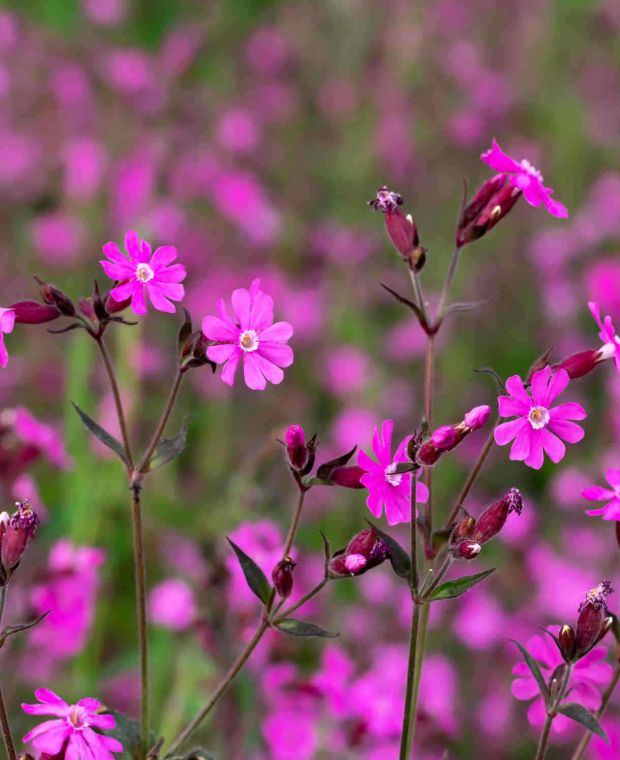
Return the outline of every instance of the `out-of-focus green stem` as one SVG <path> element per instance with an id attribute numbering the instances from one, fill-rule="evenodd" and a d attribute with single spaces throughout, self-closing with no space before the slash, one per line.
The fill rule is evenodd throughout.
<path id="1" fill-rule="evenodd" d="M 160 419 L 138 468 L 138 473 L 141 475 L 146 473 L 152 456 L 163 434 L 173 408 L 180 389 L 184 374 L 183 370 L 179 367 L 176 372 L 169 394 Z"/>

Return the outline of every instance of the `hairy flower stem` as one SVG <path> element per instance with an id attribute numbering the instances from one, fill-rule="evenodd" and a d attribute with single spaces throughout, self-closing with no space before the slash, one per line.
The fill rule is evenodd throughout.
<path id="1" fill-rule="evenodd" d="M 11 733 L 9 721 L 3 694 L 0 687 L 0 725 L 2 732 L 3 739 L 7 754 L 8 760 L 16 760 L 17 756 Z M 8 589 L 8 583 L 0 587 L 0 632 L 2 629 L 2 624 Z"/>
<path id="2" fill-rule="evenodd" d="M 133 460 L 127 424 L 122 404 L 119 387 L 113 365 L 106 345 L 103 336 L 93 336 L 100 352 L 107 372 L 113 396 L 121 433 L 127 464 L 128 472 L 133 469 Z"/>
<path id="3" fill-rule="evenodd" d="M 540 737 L 535 758 L 535 760 L 543 760 L 546 753 L 547 746 L 552 723 L 553 719 L 554 718 L 547 714 L 546 718 L 542 733 Z"/>
<path id="4" fill-rule="evenodd" d="M 132 487 L 132 518 L 134 569 L 136 594 L 136 606 L 138 626 L 139 663 L 140 677 L 140 721 L 142 757 L 146 757 L 148 749 L 149 686 L 148 671 L 148 638 L 146 608 L 146 585 L 145 562 L 140 493 L 140 485 L 136 482 Z"/>
<path id="5" fill-rule="evenodd" d="M 164 408 L 156 429 L 152 437 L 138 468 L 139 475 L 145 474 L 148 470 L 151 458 L 163 434 L 176 400 L 183 380 L 184 372 L 178 367 Z"/>
<path id="6" fill-rule="evenodd" d="M 218 685 L 210 699 L 203 706 L 178 736 L 166 753 L 165 757 L 172 757 L 194 733 L 202 722 L 216 705 L 240 672 L 261 640 L 266 631 L 275 623 L 269 616 L 275 600 L 275 590 L 272 586 L 270 594 L 264 606 L 259 625 L 254 635 Z M 307 489 L 300 489 L 297 504 L 287 536 L 283 552 L 283 557 L 288 556 L 294 543 L 302 512 Z M 322 589 L 328 579 L 326 577 L 322 582 L 280 617 L 287 615 L 299 607 Z"/>
<path id="7" fill-rule="evenodd" d="M 438 327 L 441 323 L 444 317 L 449 294 L 457 269 L 460 257 L 461 247 L 456 246 L 454 250 L 451 258 L 447 275 L 445 280 L 435 318 L 435 325 Z"/>
<path id="8" fill-rule="evenodd" d="M 620 662 L 616 667 L 613 677 L 604 693 L 601 705 L 596 714 L 596 718 L 599 722 L 606 710 L 617 685 L 620 680 Z M 592 737 L 592 732 L 587 729 L 573 755 L 571 760 L 581 760 L 589 744 Z"/>
<path id="9" fill-rule="evenodd" d="M 547 715 L 539 741 L 536 754 L 534 760 L 544 760 L 547 749 L 550 732 L 553 721 L 557 714 L 560 703 L 567 693 L 574 665 L 572 664 L 565 667 L 563 676 L 551 705 L 547 709 Z M 551 693 L 553 693 L 554 680 L 551 686 Z"/>

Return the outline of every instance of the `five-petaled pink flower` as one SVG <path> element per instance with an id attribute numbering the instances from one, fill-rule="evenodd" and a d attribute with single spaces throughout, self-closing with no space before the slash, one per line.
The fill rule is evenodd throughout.
<path id="1" fill-rule="evenodd" d="M 180 302 L 185 296 L 184 287 L 181 283 L 186 277 L 185 266 L 171 263 L 177 258 L 177 249 L 172 246 L 160 246 L 152 253 L 150 243 L 140 239 L 136 231 L 129 231 L 125 238 L 125 247 L 128 257 L 123 254 L 116 243 L 108 242 L 103 247 L 103 252 L 108 259 L 100 262 L 107 276 L 114 280 L 122 282 L 110 291 L 112 298 L 119 303 L 131 299 L 131 307 L 135 314 L 142 315 L 146 313 L 146 293 L 154 308 L 160 311 L 174 313 L 176 308 L 172 301 Z"/>
<path id="2" fill-rule="evenodd" d="M 411 521 L 411 490 L 412 476 L 410 472 L 396 473 L 398 463 L 409 462 L 406 450 L 412 436 L 407 436 L 399 445 L 393 458 L 391 452 L 393 420 L 384 420 L 380 430 L 376 427 L 372 441 L 372 448 L 378 462 L 373 459 L 363 451 L 359 452 L 358 463 L 366 472 L 360 477 L 360 481 L 369 491 L 366 504 L 373 515 L 379 519 L 384 509 L 389 526 Z M 429 492 L 425 484 L 416 480 L 416 501 L 423 504 L 428 500 Z"/>
<path id="3" fill-rule="evenodd" d="M 15 320 L 15 311 L 11 308 L 0 308 L 0 367 L 6 367 L 8 360 L 8 353 L 4 341 L 4 333 L 10 333 L 13 331 Z"/>
<path id="4" fill-rule="evenodd" d="M 505 382 L 510 396 L 499 396 L 499 414 L 503 417 L 516 417 L 516 419 L 498 425 L 494 431 L 495 442 L 500 446 L 505 445 L 514 440 L 510 453 L 510 460 L 522 460 L 527 465 L 535 469 L 542 468 L 545 452 L 555 464 L 565 456 L 565 446 L 560 438 L 569 443 L 578 443 L 584 436 L 584 430 L 571 420 L 584 420 L 588 416 L 582 406 L 573 402 L 566 403 L 550 408 L 551 402 L 564 391 L 569 382 L 568 373 L 561 368 L 552 375 L 552 367 L 547 367 L 533 374 L 531 385 L 531 399 L 519 375 L 514 375 Z"/>
<path id="5" fill-rule="evenodd" d="M 552 199 L 553 190 L 544 186 L 542 174 L 525 159 L 519 162 L 504 153 L 494 138 L 492 148 L 481 155 L 482 161 L 498 172 L 510 174 L 510 183 L 521 190 L 527 202 L 536 208 L 542 204 L 551 215 L 561 218 L 568 218 L 568 212 L 565 206 L 561 203 Z"/>
<path id="6" fill-rule="evenodd" d="M 606 470 L 605 477 L 611 488 L 606 488 L 594 485 L 588 487 L 583 490 L 582 495 L 585 499 L 596 501 L 608 501 L 603 507 L 587 510 L 585 513 L 591 516 L 602 515 L 604 520 L 611 520 L 620 521 L 620 469 L 610 468 Z"/>
<path id="7" fill-rule="evenodd" d="M 54 756 L 64 751 L 67 760 L 114 760 L 112 753 L 123 752 L 123 745 L 116 739 L 99 733 L 92 729 L 105 730 L 115 729 L 116 721 L 113 715 L 98 713 L 102 705 L 97 699 L 85 698 L 74 704 L 69 705 L 51 690 L 41 688 L 35 691 L 35 695 L 41 704 L 22 704 L 22 709 L 32 715 L 51 715 L 56 719 L 42 722 L 23 737 L 24 743 L 31 742 L 39 752 Z"/>
<path id="8" fill-rule="evenodd" d="M 620 373 L 620 337 L 616 334 L 615 329 L 610 316 L 605 316 L 603 320 L 601 318 L 599 306 L 597 302 L 589 302 L 588 307 L 600 330 L 599 336 L 604 345 L 600 350 L 601 354 L 600 360 L 613 358 L 615 363 L 616 368 Z"/>
<path id="9" fill-rule="evenodd" d="M 611 665 L 602 661 L 606 656 L 606 648 L 597 646 L 574 665 L 570 681 L 570 692 L 566 701 L 576 702 L 593 711 L 599 709 L 602 699 L 599 688 L 609 682 L 613 672 Z M 537 682 L 525 662 L 519 662 L 513 668 L 513 674 L 517 677 L 513 680 L 511 689 L 514 697 L 524 701 L 534 699 L 527 712 L 528 722 L 534 726 L 540 726 L 545 722 L 546 714 L 545 706 Z M 538 663 L 545 680 L 549 684 L 552 676 L 557 667 L 564 664 L 563 658 L 553 640 L 545 635 L 535 635 L 527 643 L 526 649 Z M 570 719 L 558 713 L 552 725 L 553 730 L 561 733 L 572 723 Z M 559 632 L 559 626 L 551 627 L 555 635 Z"/>
<path id="10" fill-rule="evenodd" d="M 231 299 L 235 320 L 230 317 L 223 299 L 219 299 L 217 304 L 218 316 L 206 316 L 203 321 L 202 329 L 206 338 L 216 342 L 207 349 L 207 357 L 218 364 L 224 364 L 221 374 L 221 380 L 232 387 L 239 362 L 243 358 L 244 378 L 247 386 L 254 390 L 264 390 L 268 381 L 276 385 L 283 381 L 283 368 L 290 367 L 294 358 L 293 350 L 286 344 L 293 334 L 293 327 L 287 322 L 273 322 L 273 299 L 260 290 L 260 280 L 255 278 L 249 290 L 239 288 L 233 292 Z"/>

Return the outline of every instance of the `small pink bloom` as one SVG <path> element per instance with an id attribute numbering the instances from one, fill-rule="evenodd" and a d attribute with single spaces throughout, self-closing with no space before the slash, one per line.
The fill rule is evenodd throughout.
<path id="1" fill-rule="evenodd" d="M 516 419 L 501 424 L 496 427 L 494 435 L 496 444 L 502 446 L 514 440 L 510 453 L 510 460 L 523 462 L 534 469 L 542 468 L 545 452 L 556 465 L 565 455 L 565 446 L 560 438 L 569 443 L 578 443 L 584 436 L 584 430 L 571 420 L 584 420 L 588 416 L 580 404 L 572 402 L 566 403 L 550 408 L 550 403 L 565 390 L 569 382 L 568 373 L 561 368 L 552 375 L 552 367 L 547 367 L 533 374 L 531 385 L 531 398 L 526 390 L 520 377 L 516 375 L 510 377 L 506 382 L 506 387 L 510 395 L 498 397 L 500 417 L 516 417 Z"/>
<path id="2" fill-rule="evenodd" d="M 8 353 L 4 341 L 3 333 L 12 333 L 14 327 L 15 319 L 15 311 L 11 308 L 0 308 L 0 367 L 6 367 L 8 360 Z"/>
<path id="3" fill-rule="evenodd" d="M 600 330 L 599 336 L 604 345 L 600 350 L 601 352 L 600 360 L 609 358 L 613 358 L 617 370 L 620 372 L 620 338 L 616 333 L 615 329 L 610 316 L 605 316 L 603 320 L 601 318 L 599 306 L 597 302 L 589 302 L 588 306 Z"/>
<path id="4" fill-rule="evenodd" d="M 359 479 L 369 492 L 366 503 L 372 514 L 379 519 L 384 509 L 389 526 L 411 521 L 411 473 L 398 474 L 394 472 L 398 463 L 409 462 L 406 451 L 411 436 L 407 436 L 399 445 L 393 458 L 391 454 L 391 443 L 393 428 L 393 420 L 385 420 L 380 428 L 375 428 L 372 443 L 372 448 L 378 462 L 374 460 L 363 451 L 359 451 L 358 464 L 367 472 Z M 426 485 L 416 480 L 416 501 L 425 504 L 429 495 Z"/>
<path id="5" fill-rule="evenodd" d="M 611 665 L 602 661 L 606 656 L 606 648 L 596 647 L 576 663 L 570 681 L 570 692 L 566 701 L 576 702 L 593 711 L 597 710 L 602 700 L 599 688 L 609 682 L 613 672 Z M 546 714 L 544 703 L 537 684 L 526 663 L 520 662 L 513 667 L 513 673 L 516 677 L 513 681 L 511 690 L 514 697 L 523 701 L 534 699 L 528 710 L 527 717 L 531 725 L 539 726 L 544 723 Z M 546 682 L 549 683 L 553 673 L 557 667 L 564 664 L 563 658 L 553 640 L 545 635 L 536 635 L 527 642 L 526 649 L 539 664 Z M 571 720 L 562 715 L 557 715 L 553 723 L 553 731 L 562 732 L 571 724 Z M 555 627 L 554 633 L 558 633 L 559 628 Z"/>
<path id="6" fill-rule="evenodd" d="M 123 745 L 116 739 L 93 730 L 104 731 L 114 729 L 116 725 L 116 720 L 113 715 L 98 712 L 103 706 L 97 699 L 85 698 L 74 704 L 69 705 L 51 690 L 40 688 L 35 691 L 35 696 L 41 704 L 22 704 L 22 709 L 29 715 L 52 715 L 55 719 L 42 722 L 23 737 L 24 743 L 31 742 L 39 752 L 51 755 L 56 755 L 64 751 L 67 758 L 74 760 L 114 760 L 113 753 L 123 752 Z"/>
<path id="7" fill-rule="evenodd" d="M 287 322 L 273 322 L 273 299 L 260 290 L 260 280 L 255 278 L 249 290 L 239 288 L 232 293 L 231 303 L 236 320 L 231 319 L 223 299 L 217 300 L 218 316 L 206 316 L 203 321 L 202 330 L 207 339 L 217 342 L 206 350 L 208 358 L 218 364 L 224 364 L 221 375 L 222 381 L 229 385 L 233 385 L 238 364 L 242 359 L 246 385 L 253 390 L 264 390 L 268 381 L 274 384 L 282 383 L 284 375 L 282 369 L 290 366 L 294 360 L 293 350 L 286 344 L 293 334 L 293 327 Z"/>
<path id="8" fill-rule="evenodd" d="M 510 157 L 502 151 L 494 138 L 492 148 L 481 155 L 481 159 L 495 171 L 510 174 L 510 183 L 521 190 L 527 202 L 536 208 L 542 204 L 551 215 L 560 218 L 567 218 L 569 214 L 565 206 L 561 203 L 552 199 L 553 190 L 544 186 L 542 174 L 525 159 L 519 162 Z"/>
<path id="9" fill-rule="evenodd" d="M 435 448 L 439 451 L 447 451 L 452 449 L 458 443 L 458 433 L 453 425 L 444 425 L 434 430 L 431 436 L 431 440 Z"/>
<path id="10" fill-rule="evenodd" d="M 195 597 L 191 587 L 181 579 L 169 579 L 155 586 L 149 594 L 149 616 L 152 621 L 173 631 L 179 631 L 187 629 L 195 621 L 197 612 Z"/>
<path id="11" fill-rule="evenodd" d="M 491 413 L 491 407 L 487 405 L 481 405 L 473 408 L 464 415 L 464 424 L 472 431 L 477 430 L 485 424 Z"/>
<path id="12" fill-rule="evenodd" d="M 582 491 L 582 496 L 588 500 L 599 501 L 607 501 L 605 505 L 599 508 L 586 510 L 586 514 L 591 516 L 602 515 L 604 520 L 611 520 L 620 521 L 620 469 L 610 468 L 606 470 L 605 476 L 607 481 L 611 487 L 610 489 L 594 485 L 586 488 Z"/>
<path id="13" fill-rule="evenodd" d="M 116 243 L 108 242 L 102 247 L 107 259 L 100 262 L 107 276 L 122 283 L 110 291 L 112 298 L 119 302 L 131 298 L 131 306 L 135 314 L 140 315 L 146 314 L 146 293 L 154 308 L 160 311 L 174 313 L 176 309 L 172 301 L 182 301 L 185 294 L 182 282 L 186 276 L 185 266 L 171 263 L 177 258 L 177 249 L 172 246 L 161 246 L 151 253 L 151 247 L 145 240 L 141 240 L 135 231 L 129 231 L 125 238 L 125 246 L 128 256 L 123 255 Z"/>

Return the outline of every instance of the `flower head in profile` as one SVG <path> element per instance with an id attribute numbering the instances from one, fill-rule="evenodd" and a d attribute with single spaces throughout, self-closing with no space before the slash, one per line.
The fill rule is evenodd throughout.
<path id="1" fill-rule="evenodd" d="M 601 507 L 586 510 L 586 514 L 590 516 L 595 516 L 602 515 L 604 520 L 620 521 L 620 469 L 610 468 L 606 470 L 605 476 L 610 488 L 593 485 L 586 488 L 582 491 L 582 496 L 586 499 L 593 501 L 603 501 L 608 502 Z"/>
<path id="2" fill-rule="evenodd" d="M 408 462 L 407 449 L 411 436 L 404 438 L 399 445 L 393 457 L 391 453 L 393 426 L 393 420 L 385 420 L 380 429 L 376 427 L 372 442 L 372 448 L 377 462 L 363 451 L 359 451 L 358 464 L 367 472 L 359 479 L 369 492 L 366 503 L 373 516 L 379 518 L 384 509 L 389 526 L 411 521 L 411 490 L 412 476 L 410 472 L 396 473 L 398 463 Z M 425 504 L 429 495 L 426 485 L 416 480 L 416 501 Z"/>
<path id="3" fill-rule="evenodd" d="M 575 663 L 569 683 L 570 689 L 567 701 L 576 702 L 593 711 L 599 709 L 602 699 L 599 689 L 610 681 L 613 671 L 611 665 L 600 661 L 606 658 L 606 648 L 596 647 Z M 537 682 L 525 662 L 519 662 L 513 668 L 512 694 L 516 699 L 526 701 L 532 700 L 527 713 L 528 720 L 532 726 L 540 726 L 545 722 L 546 710 Z M 552 639 L 544 635 L 536 635 L 527 642 L 526 649 L 538 663 L 546 682 L 549 683 L 556 669 L 564 665 L 564 659 Z M 568 718 L 558 713 L 552 724 L 554 731 L 561 732 L 567 729 L 572 721 Z M 560 628 L 556 626 L 553 632 L 557 634 Z"/>
<path id="4" fill-rule="evenodd" d="M 4 334 L 12 333 L 15 322 L 15 311 L 11 308 L 0 308 L 0 367 L 6 367 L 8 360 L 8 353 L 4 341 Z"/>
<path id="5" fill-rule="evenodd" d="M 216 343 L 207 349 L 208 358 L 218 364 L 223 364 L 221 380 L 232 387 L 238 365 L 242 361 L 246 385 L 253 390 L 264 390 L 268 381 L 274 384 L 282 383 L 284 374 L 282 369 L 292 365 L 294 357 L 293 350 L 286 344 L 293 334 L 293 327 L 287 322 L 273 322 L 273 299 L 260 290 L 260 280 L 255 278 L 249 290 L 239 288 L 232 293 L 231 302 L 235 319 L 231 318 L 223 299 L 217 300 L 218 316 L 206 316 L 203 321 L 202 329 L 206 338 Z"/>
<path id="6" fill-rule="evenodd" d="M 545 452 L 554 463 L 561 461 L 565 455 L 565 446 L 561 439 L 569 443 L 578 443 L 584 436 L 584 430 L 572 420 L 584 420 L 588 416 L 580 404 L 570 402 L 551 407 L 550 405 L 566 388 L 569 382 L 569 375 L 563 368 L 553 373 L 551 367 L 546 367 L 534 374 L 531 383 L 531 398 L 526 390 L 520 377 L 515 375 L 506 380 L 506 388 L 511 395 L 498 397 L 500 417 L 515 417 L 515 419 L 497 426 L 494 433 L 495 441 L 498 445 L 503 446 L 514 440 L 510 453 L 510 460 L 522 461 L 534 469 L 541 469 Z"/>
<path id="7" fill-rule="evenodd" d="M 129 231 L 125 238 L 126 257 L 115 242 L 108 242 L 103 247 L 103 252 L 108 259 L 100 262 L 107 276 L 121 283 L 110 291 L 111 297 L 118 303 L 131 299 L 131 307 L 136 315 L 146 315 L 146 294 L 155 309 L 163 312 L 174 313 L 176 309 L 174 303 L 183 300 L 185 293 L 182 283 L 186 276 L 186 271 L 184 265 L 171 263 L 177 258 L 177 249 L 172 246 L 160 246 L 152 253 L 149 243 L 141 239 L 135 231 Z"/>
<path id="8" fill-rule="evenodd" d="M 553 189 L 544 186 L 542 174 L 525 159 L 519 162 L 504 153 L 494 138 L 491 149 L 481 154 L 481 159 L 495 171 L 511 175 L 509 180 L 512 186 L 519 188 L 523 193 L 524 198 L 531 206 L 538 207 L 542 204 L 551 215 L 560 218 L 567 218 L 569 214 L 565 206 L 561 203 L 552 199 Z"/>
<path id="9" fill-rule="evenodd" d="M 620 338 L 616 333 L 611 317 L 607 315 L 601 320 L 600 309 L 598 303 L 594 302 L 589 302 L 588 307 L 600 330 L 599 336 L 604 345 L 601 349 L 601 359 L 613 358 L 617 370 L 620 372 Z"/>
<path id="10" fill-rule="evenodd" d="M 43 688 L 35 690 L 35 695 L 40 704 L 22 704 L 22 710 L 31 715 L 50 715 L 55 719 L 42 722 L 23 737 L 24 743 L 31 742 L 39 752 L 50 755 L 56 755 L 64 752 L 66 757 L 72 760 L 114 760 L 113 753 L 123 752 L 123 745 L 116 739 L 97 732 L 114 729 L 116 724 L 115 716 L 108 714 L 100 714 L 101 702 L 91 698 L 85 698 L 74 704 L 69 705 L 52 691 Z"/>

